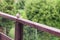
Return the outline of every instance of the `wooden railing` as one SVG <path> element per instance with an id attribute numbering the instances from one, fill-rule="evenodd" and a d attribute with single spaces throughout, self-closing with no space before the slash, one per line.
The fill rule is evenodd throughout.
<path id="1" fill-rule="evenodd" d="M 37 29 L 38 30 L 50 33 L 50 34 L 60 37 L 60 29 L 55 28 L 51 27 L 41 24 L 34 22 L 33 22 L 29 20 L 21 19 L 23 18 L 18 18 L 15 16 L 10 15 L 2 12 L 0 12 L 0 16 L 4 18 L 5 18 L 15 21 L 15 40 L 23 40 L 23 25 L 28 25 L 32 27 Z"/>
<path id="2" fill-rule="evenodd" d="M 0 40 L 14 40 L 12 39 L 6 35 L 0 32 Z"/>

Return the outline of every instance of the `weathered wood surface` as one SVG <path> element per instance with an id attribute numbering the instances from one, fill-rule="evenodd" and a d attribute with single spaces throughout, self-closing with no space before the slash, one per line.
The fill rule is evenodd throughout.
<path id="1" fill-rule="evenodd" d="M 17 17 L 4 13 L 0 12 L 0 16 L 5 18 L 10 19 L 14 21 L 15 21 L 17 20 L 15 19 L 19 20 L 17 21 L 25 25 L 28 25 L 32 27 L 42 31 L 47 32 L 60 37 L 60 29 L 55 28 L 51 27 L 41 24 L 34 22 L 27 20 L 20 18 L 19 18 L 17 19 L 18 18 Z"/>
<path id="2" fill-rule="evenodd" d="M 18 22 L 17 18 L 18 19 L 20 15 L 18 14 L 15 16 L 17 17 L 15 24 L 15 40 L 23 40 L 23 24 Z"/>
<path id="3" fill-rule="evenodd" d="M 12 39 L 6 35 L 0 32 L 0 40 L 14 40 Z"/>
<path id="4" fill-rule="evenodd" d="M 16 22 L 15 25 L 15 40 L 23 40 L 23 24 L 22 24 L 18 22 Z"/>

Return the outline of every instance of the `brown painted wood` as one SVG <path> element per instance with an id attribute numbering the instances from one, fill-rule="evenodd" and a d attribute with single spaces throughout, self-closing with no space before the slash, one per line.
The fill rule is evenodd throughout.
<path id="1" fill-rule="evenodd" d="M 52 27 L 41 24 L 34 22 L 27 20 L 20 18 L 17 19 L 17 17 L 7 14 L 0 12 L 0 16 L 5 18 L 10 19 L 16 21 L 16 18 L 20 24 L 21 23 L 25 25 L 28 25 L 39 30 L 50 33 L 59 37 L 60 37 L 60 29 L 59 29 Z"/>
<path id="2" fill-rule="evenodd" d="M 16 14 L 17 20 L 16 18 L 15 29 L 15 40 L 23 40 L 23 24 L 18 22 L 17 18 L 18 20 L 20 15 L 18 14 L 20 13 Z"/>
<path id="3" fill-rule="evenodd" d="M 23 24 L 16 21 L 15 28 L 15 40 L 23 40 Z"/>
<path id="4" fill-rule="evenodd" d="M 12 39 L 6 35 L 0 32 L 0 40 L 14 40 Z"/>

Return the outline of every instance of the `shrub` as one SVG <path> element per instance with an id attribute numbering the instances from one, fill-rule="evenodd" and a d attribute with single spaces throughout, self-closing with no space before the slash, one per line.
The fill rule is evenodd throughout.
<path id="1" fill-rule="evenodd" d="M 27 0 L 25 5 L 25 9 L 27 17 L 29 20 L 43 24 L 45 24 L 49 26 L 53 26 L 57 28 L 60 28 L 60 15 L 59 17 L 60 13 L 60 4 L 59 6 L 60 2 L 59 0 L 30 0 L 32 1 Z M 54 37 L 53 36 L 47 33 L 43 32 L 39 33 L 41 32 L 38 32 L 38 35 L 41 35 L 37 38 L 43 40 L 52 40 L 54 39 Z M 57 39 L 58 40 L 60 39 L 56 37 Z M 29 2 L 28 3 L 28 1 L 29 1 Z M 53 38 L 53 39 L 52 39 L 52 38 Z"/>
<path id="2" fill-rule="evenodd" d="M 11 0 L 7 1 L 9 0 L 2 0 L 0 3 L 0 11 L 6 13 L 13 15 L 16 15 L 17 11 L 16 6 L 14 3 L 15 2 Z M 9 33 L 10 29 L 11 27 L 12 29 L 13 24 L 14 23 L 10 20 L 3 18 L 0 17 L 0 25 L 1 25 L 7 29 L 7 35 Z"/>

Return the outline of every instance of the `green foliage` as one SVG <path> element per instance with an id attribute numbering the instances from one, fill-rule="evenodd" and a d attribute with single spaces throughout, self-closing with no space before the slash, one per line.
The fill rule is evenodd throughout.
<path id="1" fill-rule="evenodd" d="M 27 18 L 26 14 L 24 10 L 18 10 L 18 12 L 19 12 L 21 16 L 19 17 L 22 18 L 27 19 Z"/>
<path id="2" fill-rule="evenodd" d="M 60 0 L 18 0 L 18 2 L 16 3 L 14 2 L 14 0 L 3 0 L 2 2 L 0 2 L 0 11 L 13 15 L 16 15 L 17 12 L 19 12 L 21 14 L 21 18 L 24 18 L 27 19 L 28 18 L 30 20 L 35 22 L 37 22 L 42 24 L 45 24 L 50 26 L 53 26 L 53 27 L 60 28 L 60 16 L 59 15 L 60 15 Z M 27 27 L 26 26 L 24 27 L 24 40 L 60 40 L 60 38 L 58 38 L 58 37 L 51 35 L 50 34 L 42 31 L 39 31 L 35 29 L 28 26 Z M 10 37 L 14 38 L 14 34 L 13 33 L 14 32 L 14 28 L 11 29 L 11 27 L 13 27 L 14 26 L 14 23 L 12 21 L 4 18 L 2 18 L 0 17 L 0 25 L 2 25 L 3 27 L 6 27 L 8 31 L 7 33 L 9 33 L 9 35 Z M 26 17 L 27 14 L 27 17 Z M 26 14 L 25 14 L 26 13 Z M 11 30 L 10 29 L 11 29 Z M 10 32 L 9 32 L 10 31 Z"/>
<path id="3" fill-rule="evenodd" d="M 52 27 L 60 28 L 60 1 L 58 0 L 29 0 L 31 1 L 27 0 L 25 5 L 25 9 L 26 13 L 28 19 L 33 21 L 36 22 L 43 24 L 45 24 L 49 26 L 54 26 Z M 38 30 L 37 38 L 38 36 L 38 40 L 54 40 L 54 39 L 58 40 L 60 39 L 47 33 L 41 31 L 40 33 Z M 30 36 L 32 36 L 31 34 Z M 29 1 L 29 2 L 28 3 L 28 1 Z M 30 29 L 30 28 L 29 27 L 29 29 Z M 33 32 L 32 31 L 32 33 L 33 33 Z M 35 40 L 35 39 L 34 38 L 34 40 Z"/>
<path id="4" fill-rule="evenodd" d="M 14 31 L 15 33 L 14 27 L 10 30 L 9 35 L 11 38 L 14 38 Z"/>
<path id="5" fill-rule="evenodd" d="M 6 13 L 13 15 L 16 15 L 17 12 L 16 5 L 15 5 L 13 0 L 2 0 L 4 1 L 0 2 L 0 11 Z M 3 18 L 0 17 L 0 25 L 1 25 L 6 28 L 7 32 L 6 30 L 7 36 L 10 30 L 14 24 L 12 21 L 7 19 Z"/>
<path id="6" fill-rule="evenodd" d="M 58 5 L 59 1 L 55 2 L 57 1 L 54 1 L 50 2 L 46 0 L 46 1 L 43 0 L 39 1 L 39 0 L 36 2 L 35 0 L 34 2 L 32 1 L 29 5 L 27 2 L 26 7 L 26 13 L 29 20 L 33 20 L 33 21 L 46 24 L 50 26 L 58 26 L 56 27 L 60 26 L 59 24 L 60 22 L 60 18 L 59 14 L 60 16 L 59 11 L 59 3 Z M 58 23 L 58 24 L 57 25 L 57 23 Z"/>
<path id="7" fill-rule="evenodd" d="M 9 3 L 5 1 L 1 3 L 0 4 L 0 11 L 7 13 L 14 15 L 16 14 L 17 10 L 16 11 L 16 6 L 13 4 L 9 4 Z"/>
<path id="8" fill-rule="evenodd" d="M 19 9 L 24 9 L 25 4 L 25 0 L 18 0 L 17 4 L 16 2 L 17 8 L 18 9 L 21 10 Z"/>

